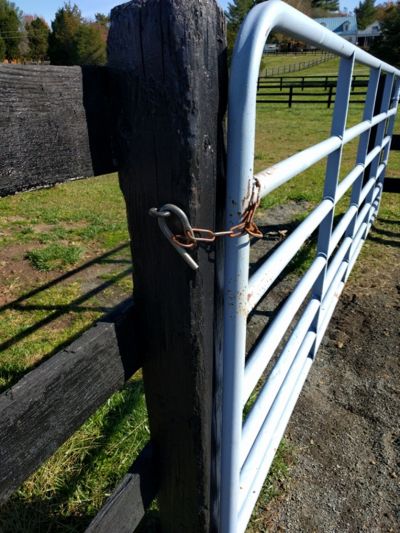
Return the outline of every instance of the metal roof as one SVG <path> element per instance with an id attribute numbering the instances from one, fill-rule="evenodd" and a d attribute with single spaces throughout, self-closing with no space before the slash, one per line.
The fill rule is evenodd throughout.
<path id="1" fill-rule="evenodd" d="M 338 34 L 342 34 L 357 33 L 357 21 L 355 15 L 350 15 L 348 16 L 331 17 L 317 18 L 315 19 L 318 23 L 330 30 Z"/>

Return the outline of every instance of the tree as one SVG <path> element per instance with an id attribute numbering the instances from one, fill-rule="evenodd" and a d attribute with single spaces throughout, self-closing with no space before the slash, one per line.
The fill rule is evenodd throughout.
<path id="1" fill-rule="evenodd" d="M 49 38 L 49 56 L 52 64 L 65 65 L 104 64 L 106 60 L 106 37 L 108 29 L 103 24 L 103 14 L 100 21 L 92 22 L 87 22 L 83 20 L 80 10 L 75 4 L 66 3 L 63 7 L 59 9 L 52 24 L 52 32 Z"/>
<path id="2" fill-rule="evenodd" d="M 19 46 L 22 36 L 20 29 L 21 25 L 22 12 L 11 2 L 7 0 L 0 0 L 0 37 L 4 44 L 4 54 L 6 59 L 10 61 L 19 57 Z"/>
<path id="3" fill-rule="evenodd" d="M 339 0 L 311 0 L 311 5 L 314 12 L 314 16 L 322 16 L 332 14 L 330 13 L 335 13 L 339 11 Z"/>
<path id="4" fill-rule="evenodd" d="M 96 23 L 105 27 L 108 28 L 110 23 L 110 19 L 109 15 L 107 15 L 100 13 L 96 13 L 95 16 L 95 21 Z"/>
<path id="5" fill-rule="evenodd" d="M 400 67 L 400 2 L 388 9 L 386 16 L 381 25 L 382 35 L 381 39 L 373 42 L 370 48 L 370 52 L 385 61 L 395 66 Z"/>
<path id="6" fill-rule="evenodd" d="M 227 19 L 227 33 L 228 55 L 230 56 L 232 52 L 238 31 L 244 19 L 250 10 L 258 3 L 257 0 L 234 0 L 233 2 L 228 4 L 227 12 L 226 10 L 225 14 Z"/>
<path id="7" fill-rule="evenodd" d="M 357 20 L 357 24 L 359 29 L 364 29 L 370 24 L 376 20 L 376 9 L 374 5 L 374 0 L 364 0 L 359 3 L 358 7 L 354 9 Z"/>
<path id="8" fill-rule="evenodd" d="M 47 58 L 48 48 L 48 43 L 50 31 L 48 26 L 44 20 L 38 17 L 31 21 L 32 22 L 27 22 L 25 26 L 27 34 L 29 46 L 29 55 L 32 60 L 37 61 L 42 61 Z"/>
<path id="9" fill-rule="evenodd" d="M 83 21 L 80 10 L 76 4 L 72 5 L 68 2 L 56 12 L 55 19 L 52 23 L 52 31 L 49 37 L 49 45 L 48 52 L 51 63 L 55 65 L 74 65 L 78 63 L 76 44 L 76 36 Z"/>
<path id="10" fill-rule="evenodd" d="M 101 34 L 97 28 L 93 25 L 87 24 L 83 24 L 79 29 L 76 36 L 76 53 L 78 64 L 89 64 L 100 65 L 106 63 L 106 47 Z"/>

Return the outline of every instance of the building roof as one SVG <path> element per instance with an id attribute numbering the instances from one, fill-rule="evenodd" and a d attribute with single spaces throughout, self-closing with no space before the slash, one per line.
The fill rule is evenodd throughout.
<path id="1" fill-rule="evenodd" d="M 372 37 L 381 35 L 382 31 L 381 30 L 381 22 L 377 21 L 375 21 L 369 25 L 363 30 L 359 30 L 358 33 L 359 36 L 370 36 Z"/>
<path id="2" fill-rule="evenodd" d="M 355 15 L 350 15 L 348 16 L 330 17 L 318 18 L 314 19 L 322 25 L 332 31 L 339 34 L 353 34 L 357 33 L 357 21 Z"/>

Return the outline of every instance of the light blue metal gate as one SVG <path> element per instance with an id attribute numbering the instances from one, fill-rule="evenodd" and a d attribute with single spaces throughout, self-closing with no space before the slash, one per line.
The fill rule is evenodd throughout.
<path id="1" fill-rule="evenodd" d="M 400 90 L 400 71 L 359 49 L 279 0 L 271 0 L 255 7 L 246 18 L 237 40 L 232 63 L 229 96 L 227 227 L 237 226 L 261 198 L 327 156 L 326 177 L 322 201 L 290 235 L 249 279 L 249 235 L 227 240 L 225 261 L 224 364 L 221 517 L 221 533 L 241 533 L 245 530 L 263 483 L 341 292 L 378 210 Z M 265 42 L 271 30 L 277 30 L 340 56 L 337 92 L 330 137 L 253 176 L 257 82 L 259 67 Z M 314 260 L 261 338 L 246 362 L 245 353 L 247 317 L 311 234 L 318 229 L 319 233 L 317 252 Z M 362 122 L 346 130 L 346 125 L 354 61 L 370 67 L 370 75 Z M 249 413 L 244 419 L 243 408 L 263 374 L 296 314 L 303 304 L 304 309 L 296 323 L 272 370 L 267 376 Z M 345 144 L 357 138 L 359 142 L 355 166 L 339 184 L 342 153 Z M 347 211 L 334 226 L 335 205 L 351 187 L 351 198 Z M 378 87 L 383 80 L 383 92 L 377 101 Z M 369 135 L 374 127 L 375 141 Z"/>

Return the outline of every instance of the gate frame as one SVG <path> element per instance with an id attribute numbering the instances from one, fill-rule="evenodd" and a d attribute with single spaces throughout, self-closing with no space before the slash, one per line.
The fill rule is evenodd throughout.
<path id="1" fill-rule="evenodd" d="M 335 206 L 342 148 L 345 142 L 362 135 L 356 164 L 366 164 L 369 135 L 372 128 L 377 124 L 377 143 L 384 140 L 386 120 L 390 117 L 387 136 L 392 134 L 397 106 L 388 112 L 394 77 L 400 75 L 400 71 L 358 48 L 280 0 L 271 0 L 253 7 L 239 31 L 233 54 L 229 87 L 228 126 L 227 207 L 226 228 L 239 224 L 247 208 L 257 203 L 259 199 L 326 156 L 330 159 L 325 183 L 324 198 L 332 203 L 325 215 L 320 233 L 319 244 L 329 235 L 325 249 L 319 248 L 317 256 L 321 258 L 321 272 L 313 288 L 320 303 L 327 289 L 326 276 L 326 264 L 333 247 L 330 241 Z M 341 57 L 338 90 L 346 102 L 345 106 L 339 97 L 335 107 L 330 138 L 254 176 L 253 172 L 257 87 L 259 68 L 266 40 L 273 28 L 313 45 L 330 51 Z M 242 431 L 242 411 L 245 398 L 244 389 L 245 347 L 248 311 L 267 290 L 258 288 L 258 294 L 254 295 L 255 283 L 249 288 L 249 235 L 227 240 L 225 247 L 223 382 L 223 412 L 221 498 L 221 530 L 225 533 L 244 531 L 252 508 L 239 513 L 239 498 Z M 369 85 L 363 122 L 345 132 L 351 77 L 355 60 L 370 67 L 376 75 Z M 390 147 L 390 141 L 383 144 L 370 162 L 376 172 L 380 169 L 379 182 L 383 181 L 385 168 Z M 386 115 L 380 121 L 372 120 L 381 71 L 387 74 L 380 112 Z M 295 388 L 286 408 L 285 417 L 289 418 L 312 363 L 311 358 L 299 387 Z M 363 168 L 354 181 L 347 180 L 357 185 L 353 188 L 352 202 L 358 202 L 354 220 L 360 203 Z M 322 337 L 316 328 L 321 325 L 318 311 L 314 338 L 310 338 L 308 350 L 314 357 Z M 372 222 L 373 214 L 378 210 L 380 195 L 374 212 L 371 206 L 369 220 L 356 251 L 356 257 Z M 328 311 L 323 330 L 327 326 L 339 296 Z M 354 237 L 355 231 L 361 229 L 353 224 L 347 237 Z M 385 159 L 384 168 L 379 167 L 379 155 L 382 151 Z M 397 78 L 394 98 L 398 101 L 400 85 Z M 346 281 L 352 265 L 348 263 L 344 273 Z M 368 194 L 372 202 L 373 185 Z"/>

